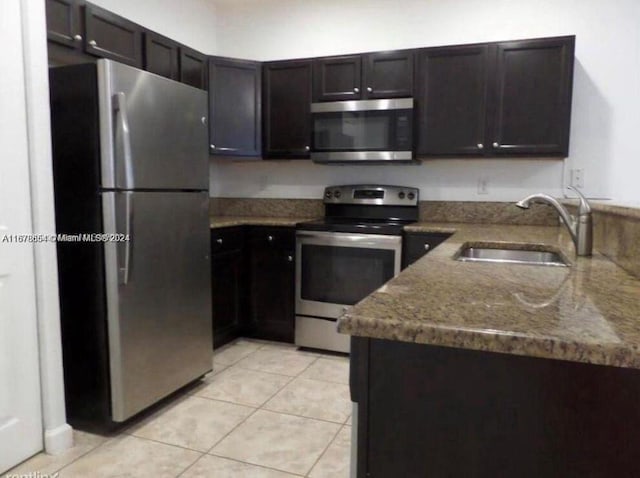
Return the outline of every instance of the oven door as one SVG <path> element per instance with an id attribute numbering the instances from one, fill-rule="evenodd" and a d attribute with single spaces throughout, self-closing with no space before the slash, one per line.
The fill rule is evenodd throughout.
<path id="1" fill-rule="evenodd" d="M 296 245 L 296 315 L 310 316 L 319 318 L 336 319 L 350 306 L 358 302 L 399 273 L 401 260 L 401 236 L 345 233 L 298 231 Z"/>

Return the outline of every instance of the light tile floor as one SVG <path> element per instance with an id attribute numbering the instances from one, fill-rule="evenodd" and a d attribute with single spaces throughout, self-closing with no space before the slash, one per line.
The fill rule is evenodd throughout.
<path id="1" fill-rule="evenodd" d="M 142 477 L 281 478 L 301 476 L 315 478 L 347 478 L 349 474 L 351 415 L 348 382 L 349 361 L 346 357 L 299 350 L 291 345 L 245 339 L 240 339 L 214 352 L 214 370 L 201 381 L 156 410 L 126 427 L 120 434 L 104 436 L 74 431 L 75 447 L 59 456 L 36 455 L 4 475 L 52 476 L 57 472 L 60 478 Z"/>

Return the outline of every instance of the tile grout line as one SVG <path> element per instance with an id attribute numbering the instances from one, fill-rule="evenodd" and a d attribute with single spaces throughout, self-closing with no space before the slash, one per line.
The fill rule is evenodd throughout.
<path id="1" fill-rule="evenodd" d="M 264 402 L 242 421 L 231 430 L 223 437 L 214 444 L 205 454 L 215 456 L 222 458 L 232 459 L 224 456 L 213 453 L 213 449 L 247 421 L 260 410 L 275 413 L 277 413 L 266 409 L 263 407 L 282 390 L 287 386 L 314 363 L 319 359 L 316 356 L 304 369 L 294 376 L 286 376 L 289 380 L 266 399 Z M 254 466 L 262 466 L 250 463 L 239 460 L 234 460 L 242 463 Z M 273 468 L 273 470 L 286 473 L 290 473 L 287 471 Z M 294 476 L 306 476 L 302 475 L 294 474 Z M 260 348 L 253 352 L 254 353 L 262 349 Z M 243 368 L 246 370 L 252 370 L 250 369 Z M 281 374 L 273 374 L 277 376 Z M 280 375 L 284 377 L 286 375 Z"/>
<path id="2" fill-rule="evenodd" d="M 106 438 L 106 439 L 92 448 L 77 457 L 68 463 L 54 470 L 51 474 L 54 474 L 60 471 L 74 463 L 83 457 L 94 451 L 112 439 L 114 437 Z M 4 478 L 10 470 L 2 476 Z M 47 454 L 43 451 L 39 453 Z M 21 465 L 19 463 L 16 467 Z M 96 436 L 102 436 L 101 434 Z M 37 456 L 38 455 L 34 455 L 34 457 Z M 33 457 L 29 458 L 29 459 L 33 458 Z M 25 462 L 27 461 L 29 460 L 25 460 Z"/>
<path id="3" fill-rule="evenodd" d="M 181 476 L 192 467 L 206 455 L 213 456 L 249 465 L 286 473 L 296 476 L 307 476 L 335 440 L 340 431 L 345 427 L 349 417 L 342 423 L 328 420 L 283 412 L 279 412 L 265 408 L 265 405 L 292 382 L 301 375 L 320 359 L 325 357 L 320 355 L 300 353 L 297 349 L 295 350 L 284 347 L 280 350 L 268 343 L 247 342 L 261 345 L 258 348 L 231 364 L 220 363 L 224 368 L 219 374 L 232 367 L 237 366 L 241 369 L 274 375 L 287 378 L 286 382 L 272 394 L 258 407 L 235 402 L 217 399 L 196 395 L 197 392 L 186 394 L 213 401 L 243 406 L 247 408 L 253 408 L 252 412 L 218 440 L 205 452 L 187 447 L 135 435 L 135 431 L 125 429 L 112 436 L 105 437 L 104 441 L 93 447 L 58 469 L 53 473 L 61 471 L 86 456 L 94 452 L 108 443 L 120 438 L 132 437 L 142 440 L 194 452 L 200 455 L 175 477 Z M 247 462 L 214 454 L 213 449 L 260 410 L 302 418 L 316 420 L 335 425 L 340 425 L 337 432 L 320 454 L 307 473 L 303 475 L 261 465 Z M 313 358 L 305 368 L 295 375 L 288 375 L 252 369 L 238 365 L 241 361 L 261 350 L 272 350 L 286 354 L 307 356 Z M 343 383 L 324 380 L 317 381 L 344 385 Z M 162 415 L 168 410 L 164 410 L 158 415 Z"/>
<path id="4" fill-rule="evenodd" d="M 339 427 L 337 431 L 327 445 L 320 454 L 313 464 L 309 469 L 304 476 L 308 478 L 310 474 L 314 468 L 325 454 L 334 442 L 341 431 L 344 427 L 344 425 L 343 425 Z"/>
<path id="5" fill-rule="evenodd" d="M 263 402 L 263 404 L 259 407 L 254 408 L 253 412 L 246 417 L 245 419 L 240 422 L 227 433 L 219 440 L 215 442 L 213 446 L 206 452 L 208 454 L 219 444 L 225 439 L 234 431 L 237 429 L 259 410 L 261 410 L 262 405 L 271 399 L 292 381 L 295 377 L 289 377 L 289 379 L 282 387 L 277 390 Z"/>
<path id="6" fill-rule="evenodd" d="M 265 371 L 246 367 L 247 366 L 242 366 L 237 363 L 233 365 L 228 367 L 224 370 L 219 373 L 222 373 L 230 368 L 235 367 L 239 368 L 243 370 L 248 370 L 250 371 L 263 373 L 273 375 L 284 377 L 292 378 L 296 378 L 298 376 L 296 375 L 289 375 L 281 373 Z"/>
<path id="7" fill-rule="evenodd" d="M 178 444 L 164 442 L 156 439 L 134 435 L 129 435 L 127 436 L 146 441 L 151 442 L 162 445 L 168 446 L 202 454 L 207 453 L 201 450 L 198 450 L 181 445 L 176 445 Z"/>
<path id="8" fill-rule="evenodd" d="M 272 471 L 276 471 L 280 473 L 285 473 L 290 475 L 299 477 L 304 478 L 305 475 L 302 475 L 298 473 L 294 473 L 289 471 L 284 471 L 280 469 L 254 463 L 251 463 L 236 459 L 227 457 L 213 453 L 207 453 L 206 455 L 218 458 L 220 458 L 232 461 L 243 464 L 265 469 Z"/>
<path id="9" fill-rule="evenodd" d="M 174 477 L 177 478 L 178 478 L 181 476 L 190 469 L 199 461 L 205 456 L 208 455 L 205 453 L 203 453 L 198 457 L 189 465 L 178 474 Z"/>

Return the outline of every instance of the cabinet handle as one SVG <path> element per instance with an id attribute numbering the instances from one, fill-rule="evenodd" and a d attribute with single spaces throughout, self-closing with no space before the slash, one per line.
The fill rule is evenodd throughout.
<path id="1" fill-rule="evenodd" d="M 308 146 L 305 146 L 305 151 L 310 151 L 310 146 L 306 145 Z"/>
<path id="2" fill-rule="evenodd" d="M 207 120 L 206 116 L 202 116 L 201 118 L 201 122 L 204 126 L 205 125 L 207 124 Z"/>
<path id="3" fill-rule="evenodd" d="M 267 239 L 269 242 L 273 242 L 274 239 L 272 235 L 269 235 L 268 234 Z"/>
<path id="4" fill-rule="evenodd" d="M 292 255 L 288 255 L 287 257 L 287 261 L 289 262 L 293 262 L 293 257 Z"/>
<path id="5" fill-rule="evenodd" d="M 497 148 L 501 145 L 497 142 L 493 142 L 492 146 L 495 148 Z"/>
<path id="6" fill-rule="evenodd" d="M 82 36 L 79 34 L 75 34 L 77 35 L 74 35 L 73 39 L 78 42 L 82 40 Z"/>
<path id="7" fill-rule="evenodd" d="M 371 87 L 367 87 L 367 92 L 372 92 L 373 90 L 373 88 Z"/>
<path id="8" fill-rule="evenodd" d="M 429 243 L 425 243 L 424 245 L 424 249 L 425 251 L 429 251 L 430 249 L 430 245 Z"/>
<path id="9" fill-rule="evenodd" d="M 210 144 L 210 148 L 212 149 L 216 149 L 216 146 L 214 144 Z"/>
<path id="10" fill-rule="evenodd" d="M 483 149 L 484 147 L 483 143 L 478 143 L 477 146 L 478 149 Z"/>
<path id="11" fill-rule="evenodd" d="M 216 241 L 217 243 L 221 245 L 222 243 L 223 245 L 223 240 L 222 238 L 218 238 Z"/>
<path id="12" fill-rule="evenodd" d="M 219 151 L 238 151 L 238 148 L 237 148 L 220 147 L 216 148 Z"/>
<path id="13" fill-rule="evenodd" d="M 89 43 L 90 46 L 95 47 L 97 46 L 97 42 L 94 40 L 90 40 Z"/>
<path id="14" fill-rule="evenodd" d="M 356 94 L 357 93 L 360 91 L 358 87 L 354 87 L 353 90 Z"/>

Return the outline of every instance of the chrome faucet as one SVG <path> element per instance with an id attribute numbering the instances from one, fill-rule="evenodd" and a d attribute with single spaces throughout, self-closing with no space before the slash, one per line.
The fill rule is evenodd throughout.
<path id="1" fill-rule="evenodd" d="M 546 194 L 534 194 L 527 197 L 516 203 L 517 206 L 523 209 L 528 209 L 531 203 L 537 202 L 549 204 L 555 208 L 564 223 L 568 229 L 575 246 L 577 256 L 592 256 L 593 230 L 591 208 L 585 196 L 576 188 L 569 186 L 568 188 L 574 191 L 578 194 L 580 201 L 577 217 L 570 215 L 566 208 L 562 205 L 554 198 Z"/>

